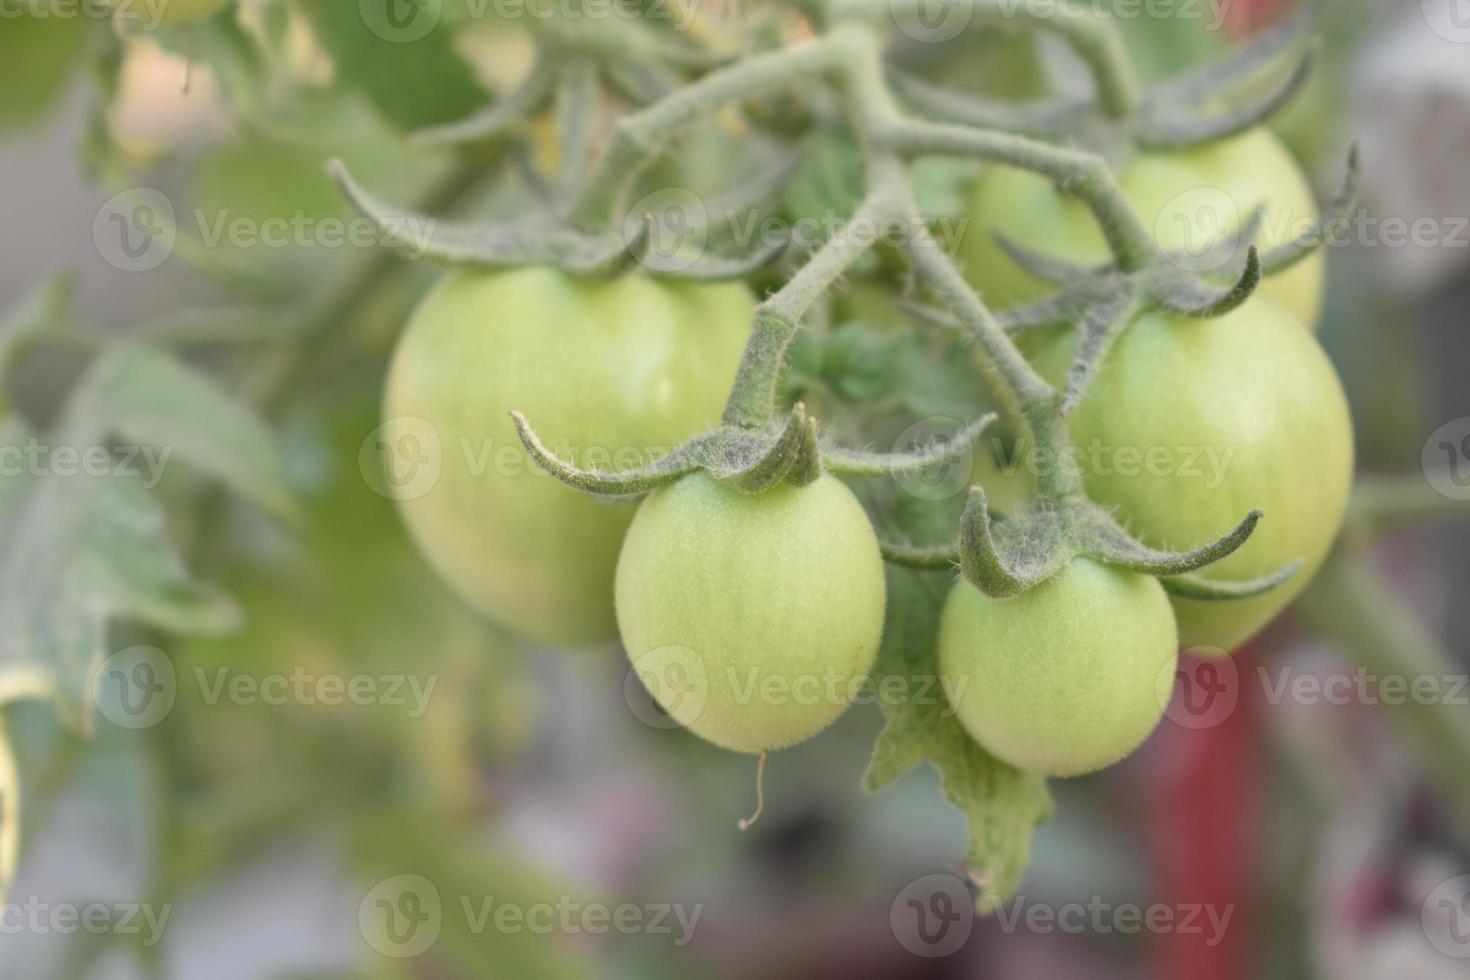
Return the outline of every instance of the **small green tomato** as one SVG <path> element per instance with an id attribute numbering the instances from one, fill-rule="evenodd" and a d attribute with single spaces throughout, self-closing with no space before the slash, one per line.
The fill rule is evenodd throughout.
<path id="1" fill-rule="evenodd" d="M 1156 579 L 1077 558 L 1053 578 L 1013 598 L 991 599 L 965 580 L 956 583 L 942 613 L 939 647 L 942 678 L 960 723 L 988 752 L 1020 769 L 1050 776 L 1076 776 L 1107 767 L 1134 751 L 1160 722 L 1172 687 L 1177 656 L 1177 632 L 1169 601 Z"/>
<path id="2" fill-rule="evenodd" d="M 654 493 L 641 505 L 626 538 L 617 569 L 616 604 L 619 627 L 633 667 L 654 698 L 674 719 L 709 741 L 733 751 L 757 753 L 801 743 L 829 726 L 846 708 L 872 666 L 881 639 L 885 601 L 885 575 L 876 537 L 859 502 L 841 482 L 827 475 L 803 489 L 784 485 L 757 495 L 745 495 L 699 472 Z"/>

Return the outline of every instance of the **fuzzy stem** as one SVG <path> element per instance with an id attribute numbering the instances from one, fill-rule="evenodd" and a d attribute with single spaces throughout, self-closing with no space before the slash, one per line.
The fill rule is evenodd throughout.
<path id="1" fill-rule="evenodd" d="M 1043 3 L 1021 3 L 1014 0 L 946 0 L 945 15 L 957 26 L 991 25 L 1006 28 L 1023 21 L 1033 29 L 1051 32 L 1062 38 L 1086 65 L 1097 91 L 1099 104 L 1109 119 L 1122 120 L 1136 115 L 1141 103 L 1140 85 L 1121 34 L 1111 17 L 1084 4 L 1065 0 L 1053 0 Z M 903 22 L 927 11 L 933 0 L 837 0 L 836 11 L 842 16 Z"/>
<path id="2" fill-rule="evenodd" d="M 949 124 L 915 120 L 900 120 L 885 128 L 878 138 L 884 146 L 907 157 L 940 156 L 975 158 L 1028 170 L 1050 178 L 1062 193 L 1081 199 L 1093 213 L 1121 272 L 1140 271 L 1158 258 L 1158 246 L 1125 195 L 1105 160 L 1096 154 L 1055 146 L 1025 137 Z"/>
<path id="3" fill-rule="evenodd" d="M 869 193 L 885 192 L 899 197 L 898 219 L 905 222 L 904 250 L 916 273 L 972 333 L 1017 399 L 1024 422 L 1032 433 L 1038 456 L 1038 488 L 1043 501 L 1077 498 L 1082 492 L 1082 481 L 1069 448 L 1070 442 L 1060 410 L 1061 395 L 1033 368 L 927 228 L 914 202 L 911 171 L 884 150 L 889 135 L 910 125 L 900 114 L 886 79 L 878 36 L 871 28 L 853 29 L 835 33 L 848 56 L 843 60 L 848 101 L 857 126 L 873 156 L 869 164 Z M 1124 203 L 1123 213 L 1131 217 L 1134 212 Z"/>
<path id="4" fill-rule="evenodd" d="M 621 118 L 614 129 L 609 146 L 583 184 L 568 213 L 573 224 L 585 231 L 606 228 L 631 181 L 650 163 L 677 132 L 728 103 L 773 89 L 810 75 L 825 73 L 835 67 L 836 47 L 827 36 L 808 43 L 758 54 L 716 71 L 644 109 Z"/>
<path id="5" fill-rule="evenodd" d="M 891 191 L 896 179 L 903 176 L 901 169 L 884 180 L 874 180 L 867 197 L 851 217 L 782 288 L 758 305 L 751 335 L 724 412 L 724 424 L 752 428 L 768 425 L 775 419 L 777 386 L 787 349 L 806 312 L 845 271 L 871 247 L 878 232 L 896 213 Z"/>

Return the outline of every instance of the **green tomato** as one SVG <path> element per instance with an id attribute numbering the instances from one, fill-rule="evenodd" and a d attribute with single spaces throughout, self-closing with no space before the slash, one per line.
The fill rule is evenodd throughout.
<path id="1" fill-rule="evenodd" d="M 1161 720 L 1172 687 L 1177 656 L 1176 627 L 1166 594 L 1156 579 L 1078 558 L 1051 579 L 1013 598 L 989 598 L 966 580 L 955 584 L 941 616 L 939 651 L 942 678 L 960 723 L 988 752 L 1022 770 L 1054 776 L 1078 776 L 1114 764 L 1137 748 Z"/>
<path id="2" fill-rule="evenodd" d="M 416 310 L 391 361 L 381 437 L 395 467 L 425 456 L 429 467 L 395 492 L 408 527 L 430 562 L 463 597 L 493 619 L 541 643 L 575 647 L 615 636 L 612 586 L 619 548 L 635 508 L 598 501 L 553 480 L 528 460 L 507 412 L 520 409 L 551 450 L 583 467 L 624 469 L 637 466 L 716 424 L 749 335 L 755 300 L 742 284 L 707 285 L 659 283 L 637 274 L 592 283 L 541 267 L 496 273 L 461 269 L 446 276 Z"/>
<path id="3" fill-rule="evenodd" d="M 1142 315 L 1119 339 L 1082 404 L 1068 418 L 1091 498 L 1116 509 L 1132 532 L 1152 546 L 1186 550 L 1229 531 L 1254 508 L 1264 515 L 1253 536 L 1238 552 L 1201 572 L 1210 579 L 1239 580 L 1264 575 L 1300 557 L 1306 564 L 1288 583 L 1260 597 L 1236 601 L 1174 600 L 1183 646 L 1233 650 L 1278 614 L 1315 574 L 1341 527 L 1350 490 L 1354 456 L 1351 421 L 1345 395 L 1327 355 L 1291 313 L 1262 297 L 1219 319 L 1191 320 L 1160 314 Z M 1038 367 L 1054 382 L 1064 377 L 1073 344 L 1054 335 Z"/>
<path id="4" fill-rule="evenodd" d="M 1318 213 L 1312 188 L 1288 151 L 1269 130 L 1258 128 L 1223 142 L 1180 151 L 1137 154 L 1118 174 L 1124 192 L 1164 249 L 1196 255 L 1211 239 L 1240 227 L 1261 206 L 1266 210 L 1258 243 L 1267 249 L 1289 242 L 1310 228 Z M 994 240 L 993 230 L 1032 250 L 1088 264 L 1107 260 L 1108 250 L 1090 210 L 1078 200 L 1060 195 L 1048 179 L 1015 168 L 993 167 L 976 183 L 970 223 L 957 250 L 971 281 L 991 307 L 999 311 L 1040 299 L 1056 290 L 1015 264 Z M 1325 261 L 1320 251 L 1292 268 L 1265 280 L 1259 290 L 1291 310 L 1307 326 L 1315 330 L 1320 316 Z"/>
<path id="5" fill-rule="evenodd" d="M 707 740 L 730 750 L 753 753 L 795 745 L 823 730 L 841 714 L 868 676 L 881 639 L 886 592 L 884 570 L 875 534 L 861 505 L 846 485 L 827 475 L 803 489 L 784 485 L 757 495 L 745 495 L 699 472 L 649 496 L 632 524 L 617 569 L 616 598 L 619 627 L 635 671 L 658 703 L 676 720 Z"/>

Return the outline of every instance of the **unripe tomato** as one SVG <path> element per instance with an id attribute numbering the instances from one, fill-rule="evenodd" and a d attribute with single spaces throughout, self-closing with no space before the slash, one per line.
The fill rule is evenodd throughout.
<path id="1" fill-rule="evenodd" d="M 1310 228 L 1319 215 L 1312 188 L 1288 151 L 1269 130 L 1258 128 L 1222 142 L 1180 151 L 1139 153 L 1117 174 L 1126 195 L 1165 250 L 1198 256 L 1214 235 L 1236 230 L 1262 205 L 1266 209 L 1258 241 L 1264 250 L 1288 243 Z M 1089 264 L 1106 261 L 1109 254 L 1092 212 L 1080 201 L 1059 194 L 1049 179 L 1010 167 L 993 167 L 976 184 L 970 218 L 958 248 L 969 279 L 992 309 L 1002 310 L 1040 299 L 1056 290 L 1017 265 L 996 243 L 993 230 L 1034 251 Z M 1316 329 L 1320 315 L 1325 261 L 1320 251 L 1288 270 L 1264 280 L 1259 290 L 1291 310 L 1309 329 Z"/>
<path id="2" fill-rule="evenodd" d="M 1110 766 L 1137 748 L 1161 720 L 1174 679 L 1177 645 L 1174 617 L 1163 589 L 1156 579 L 1078 558 L 1051 579 L 1013 598 L 991 599 L 965 580 L 954 586 L 942 614 L 939 644 L 941 672 L 959 722 L 987 751 L 1020 769 L 1052 776 L 1075 776 Z"/>
<path id="3" fill-rule="evenodd" d="M 1251 539 L 1237 553 L 1201 571 L 1208 579 L 1239 580 L 1264 575 L 1300 557 L 1306 564 L 1288 583 L 1264 595 L 1247 600 L 1211 601 L 1174 600 L 1183 646 L 1233 650 L 1279 613 L 1309 581 L 1327 553 L 1342 523 L 1350 490 L 1354 457 L 1351 421 L 1344 392 L 1324 351 L 1291 313 L 1259 295 L 1229 315 L 1210 321 L 1146 314 L 1129 327 L 1112 350 L 1092 388 L 1068 421 L 1092 499 L 1115 508 L 1131 531 L 1152 546 L 1184 550 L 1228 532 L 1255 508 L 1265 514 Z M 1072 343 L 1055 336 L 1038 366 L 1054 381 L 1064 377 Z"/>
<path id="4" fill-rule="evenodd" d="M 638 510 L 617 568 L 616 594 L 619 629 L 635 671 L 656 700 L 674 719 L 709 741 L 732 750 L 751 753 L 782 748 L 806 740 L 833 723 L 859 691 L 874 660 L 881 639 L 886 592 L 884 570 L 875 534 L 861 505 L 846 485 L 827 475 L 803 489 L 784 485 L 757 495 L 745 495 L 699 472 L 652 494 Z"/>
<path id="5" fill-rule="evenodd" d="M 385 399 L 382 441 L 391 454 L 401 449 L 427 456 L 428 473 L 397 492 L 401 512 L 423 553 L 452 587 L 491 618 L 539 642 L 570 647 L 615 636 L 612 588 L 619 547 L 635 508 L 589 498 L 532 467 L 507 412 L 520 409 L 554 453 L 585 467 L 626 469 L 647 461 L 717 423 L 749 334 L 755 299 L 742 284 L 703 285 L 656 282 L 638 274 L 591 283 L 542 267 L 494 273 L 461 269 L 446 276 L 416 310 L 392 358 Z M 414 461 L 391 458 L 390 466 Z"/>

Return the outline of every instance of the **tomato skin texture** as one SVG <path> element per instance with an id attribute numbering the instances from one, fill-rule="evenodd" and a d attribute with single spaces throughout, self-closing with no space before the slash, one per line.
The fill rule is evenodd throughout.
<path id="1" fill-rule="evenodd" d="M 757 495 L 745 495 L 700 472 L 653 493 L 639 509 L 619 560 L 616 585 L 618 624 L 635 671 L 658 703 L 684 726 L 718 746 L 750 754 L 800 743 L 829 726 L 846 708 L 856 686 L 870 671 L 881 639 L 886 593 L 884 570 L 875 534 L 861 505 L 847 487 L 829 475 L 802 489 L 784 485 Z M 691 678 L 699 696 L 680 697 Z"/>
<path id="2" fill-rule="evenodd" d="M 1354 453 L 1351 420 L 1345 395 L 1326 353 L 1289 312 L 1259 296 L 1225 317 L 1197 321 L 1154 313 L 1138 318 L 1119 339 L 1081 405 L 1068 418 L 1091 499 L 1116 509 L 1130 530 L 1151 546 L 1186 549 L 1228 532 L 1255 508 L 1264 515 L 1251 539 L 1238 552 L 1200 572 L 1209 579 L 1240 580 L 1267 574 L 1300 557 L 1306 564 L 1289 582 L 1253 599 L 1206 602 L 1173 598 L 1183 645 L 1233 651 L 1274 617 L 1311 581 L 1341 527 L 1351 487 Z M 1054 338 L 1039 366 L 1054 381 L 1065 374 L 1071 343 Z M 1164 464 L 1145 464 L 1152 449 Z M 1136 454 L 1125 465 L 1123 450 Z"/>
<path id="3" fill-rule="evenodd" d="M 525 453 L 507 412 L 521 410 L 551 450 L 581 465 L 628 468 L 717 424 L 744 349 L 754 312 L 754 298 L 744 285 L 663 284 L 635 274 L 608 281 L 581 281 L 549 268 L 535 267 L 506 272 L 459 270 L 446 275 L 416 310 L 395 351 L 387 381 L 382 438 L 391 447 L 431 422 L 438 436 L 442 469 L 431 490 L 411 499 L 399 499 L 399 509 L 422 552 L 453 589 L 492 619 L 542 644 L 577 647 L 614 637 L 613 580 L 619 548 L 636 508 L 592 499 L 536 470 Z"/>
<path id="4" fill-rule="evenodd" d="M 1207 189 L 1218 189 L 1232 201 L 1238 214 L 1222 217 L 1226 231 L 1236 228 L 1264 204 L 1266 211 L 1259 242 L 1264 250 L 1287 243 L 1309 228 L 1319 215 L 1313 190 L 1288 150 L 1271 131 L 1259 127 L 1220 143 L 1180 151 L 1139 153 L 1119 173 L 1120 184 L 1148 229 L 1166 250 L 1196 254 L 1204 242 L 1196 241 L 1206 219 L 1196 213 L 1220 198 Z M 1106 261 L 1109 253 L 1092 213 L 1081 202 L 1060 195 L 1049 180 L 1032 173 L 1008 167 L 993 167 L 983 175 L 974 188 L 970 223 L 958 247 L 968 277 L 992 309 L 1003 310 L 1043 298 L 1057 289 L 1020 268 L 999 246 L 990 232 L 997 231 L 1017 243 L 1044 254 L 1089 263 Z M 1321 250 L 1290 269 L 1265 279 L 1258 290 L 1294 312 L 1302 323 L 1315 331 L 1321 312 L 1325 259 Z"/>
<path id="5" fill-rule="evenodd" d="M 1173 684 L 1177 653 L 1175 621 L 1166 595 L 1156 579 L 1077 558 L 1050 580 L 1013 598 L 991 599 L 965 580 L 955 584 L 942 613 L 939 644 L 941 672 L 960 723 L 988 752 L 1020 769 L 1052 776 L 1075 776 L 1105 768 L 1134 751 L 1160 722 Z"/>

